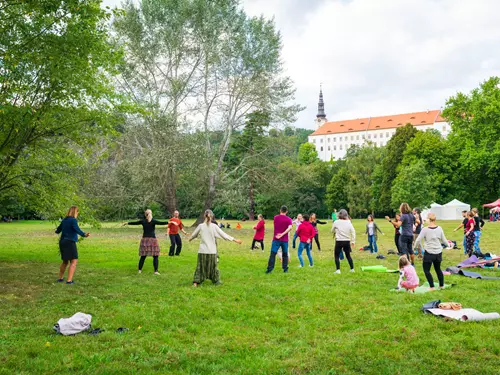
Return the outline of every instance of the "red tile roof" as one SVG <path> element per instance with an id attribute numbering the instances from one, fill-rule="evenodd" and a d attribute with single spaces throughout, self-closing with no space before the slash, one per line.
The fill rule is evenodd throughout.
<path id="1" fill-rule="evenodd" d="M 431 125 L 437 122 L 444 122 L 446 120 L 440 116 L 440 110 L 428 111 L 411 113 L 358 119 L 341 121 L 329 122 L 325 123 L 313 133 L 310 135 L 322 135 L 338 133 L 357 132 L 370 130 L 387 129 L 396 128 L 410 123 L 415 126 L 424 125 Z"/>

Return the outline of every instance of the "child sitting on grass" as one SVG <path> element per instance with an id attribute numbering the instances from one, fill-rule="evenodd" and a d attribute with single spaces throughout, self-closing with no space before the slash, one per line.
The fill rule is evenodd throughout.
<path id="1" fill-rule="evenodd" d="M 398 290 L 402 287 L 409 291 L 414 292 L 419 285 L 419 279 L 414 267 L 411 264 L 406 255 L 399 257 L 399 263 L 400 275 L 397 288 Z M 403 280 L 404 277 L 407 280 Z"/>

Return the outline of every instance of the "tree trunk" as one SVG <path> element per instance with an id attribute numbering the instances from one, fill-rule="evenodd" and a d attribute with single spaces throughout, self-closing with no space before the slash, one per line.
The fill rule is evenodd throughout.
<path id="1" fill-rule="evenodd" d="M 205 210 L 209 209 L 213 209 L 212 208 L 213 201 L 215 197 L 216 186 L 215 175 L 211 172 L 209 179 L 208 193 L 206 197 L 204 202 L 204 206 L 203 210 L 200 214 L 196 221 L 193 223 L 192 227 L 194 227 L 198 225 L 204 221 L 204 214 Z"/>
<path id="2" fill-rule="evenodd" d="M 167 170 L 166 194 L 166 200 L 168 215 L 173 216 L 173 212 L 177 209 L 176 188 L 176 174 L 174 168 L 169 166 Z"/>
<path id="3" fill-rule="evenodd" d="M 252 173 L 249 173 L 249 178 L 250 182 L 249 187 L 249 203 L 250 205 L 249 212 L 248 216 L 250 221 L 254 221 L 255 219 L 255 205 L 254 188 L 254 184 L 253 177 Z"/>

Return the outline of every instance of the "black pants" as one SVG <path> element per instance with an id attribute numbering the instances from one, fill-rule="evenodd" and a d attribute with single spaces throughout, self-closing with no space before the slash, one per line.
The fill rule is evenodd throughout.
<path id="1" fill-rule="evenodd" d="M 319 235 L 317 232 L 314 237 L 314 239 L 318 248 L 318 251 L 321 251 L 319 239 Z M 311 242 L 311 249 L 312 251 L 312 247 L 313 247 Z"/>
<path id="2" fill-rule="evenodd" d="M 394 238 L 395 244 L 397 248 L 398 254 L 401 254 L 400 241 L 399 243 L 400 239 L 400 234 L 398 233 L 397 235 L 396 233 Z"/>
<path id="3" fill-rule="evenodd" d="M 444 276 L 441 267 L 442 257 L 442 253 L 438 254 L 430 254 L 425 251 L 423 261 L 423 267 L 424 273 L 431 288 L 434 288 L 434 283 L 432 274 L 430 273 L 431 265 L 434 265 L 434 269 L 437 275 L 439 282 L 439 286 L 442 287 L 444 286 Z"/>
<path id="4" fill-rule="evenodd" d="M 179 234 L 171 234 L 169 235 L 171 244 L 169 252 L 169 256 L 180 255 L 180 254 L 182 247 L 182 242 L 181 238 Z"/>
<path id="5" fill-rule="evenodd" d="M 335 246 L 334 254 L 336 267 L 337 270 L 340 270 L 340 255 L 342 251 L 345 255 L 345 256 L 349 263 L 351 269 L 354 269 L 353 261 L 351 257 L 351 246 L 349 241 L 336 241 Z"/>
<path id="6" fill-rule="evenodd" d="M 252 244 L 251 250 L 253 250 L 255 248 L 255 244 L 258 243 L 260 243 L 262 251 L 264 251 L 264 245 L 263 240 L 257 240 L 253 239 Z"/>
<path id="7" fill-rule="evenodd" d="M 412 248 L 413 242 L 413 236 L 403 235 L 401 235 L 399 240 L 401 253 L 406 255 L 409 261 L 411 259 L 410 255 L 414 253 Z"/>
<path id="8" fill-rule="evenodd" d="M 156 272 L 158 272 L 158 267 L 159 263 L 158 256 L 153 256 L 153 260 L 154 270 Z M 140 259 L 138 269 L 141 270 L 142 270 L 146 257 L 147 256 L 141 256 Z"/>

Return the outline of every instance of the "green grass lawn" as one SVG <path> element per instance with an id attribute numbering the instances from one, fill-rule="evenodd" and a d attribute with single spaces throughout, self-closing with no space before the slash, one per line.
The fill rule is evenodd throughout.
<path id="1" fill-rule="evenodd" d="M 500 320 L 477 323 L 471 322 L 446 321 L 420 312 L 421 305 L 431 300 L 454 301 L 483 312 L 500 312 L 500 281 L 473 280 L 458 276 L 445 276 L 446 283 L 457 283 L 455 288 L 418 295 L 388 292 L 397 284 L 397 274 L 362 273 L 359 266 L 380 264 L 397 269 L 397 256 L 391 255 L 381 262 L 367 252 L 353 251 L 356 273 L 348 273 L 348 263 L 342 261 L 342 275 L 334 275 L 333 244 L 329 224 L 320 226 L 321 254 L 314 250 L 315 267 L 298 269 L 297 253 L 293 252 L 290 273 L 284 274 L 279 267 L 271 275 L 265 275 L 273 226 L 268 222 L 265 242 L 266 252 L 250 251 L 253 223 L 243 223 L 243 230 L 229 229 L 230 234 L 243 240 L 243 245 L 219 241 L 222 286 L 216 287 L 209 282 L 196 289 L 191 286 L 199 242 L 185 243 L 180 257 L 160 256 L 160 276 L 153 276 L 152 258 L 147 258 L 143 274 L 137 274 L 138 249 L 141 233 L 140 228 L 106 224 L 99 230 L 88 229 L 93 235 L 78 244 L 80 258 L 73 285 L 55 283 L 60 262 L 54 224 L 45 222 L 0 223 L 0 374 L 272 374 L 498 374 L 500 370 Z M 79 311 L 92 314 L 94 326 L 106 330 L 98 336 L 83 334 L 66 337 L 54 334 L 51 327 L 60 317 L 68 317 Z M 500 224 L 487 224 L 482 239 L 482 250 L 500 254 Z M 387 250 L 393 248 L 393 231 L 387 222 L 379 219 L 378 223 L 385 232 L 379 239 L 380 253 L 387 255 Z M 444 266 L 455 265 L 464 258 L 463 251 L 453 250 L 444 253 Z M 365 221 L 354 221 L 358 235 L 357 248 L 368 243 L 364 234 Z M 447 222 L 443 224 L 447 237 L 461 242 L 462 234 L 451 231 L 459 222 Z M 163 253 L 167 253 L 169 244 L 164 229 L 157 231 Z M 113 332 L 117 327 L 127 327 L 131 330 L 123 335 Z M 425 281 L 420 260 L 416 263 L 421 282 Z M 481 271 L 485 274 L 500 276 L 500 271 Z"/>

